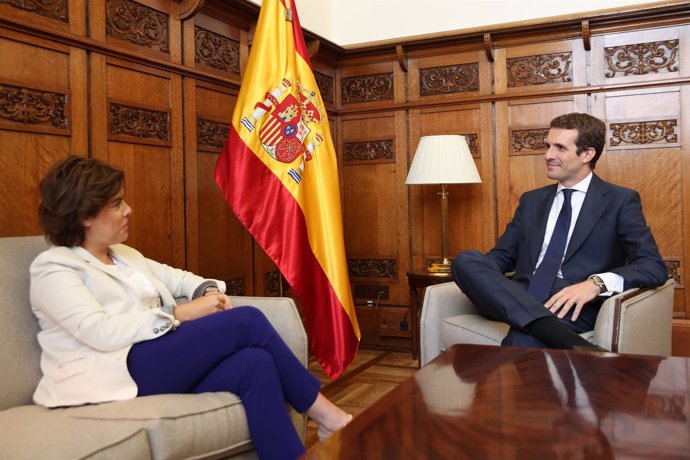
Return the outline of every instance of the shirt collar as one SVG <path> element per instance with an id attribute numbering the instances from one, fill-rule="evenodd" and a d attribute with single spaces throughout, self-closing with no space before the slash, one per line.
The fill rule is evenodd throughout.
<path id="1" fill-rule="evenodd" d="M 593 174 L 591 171 L 585 178 L 578 183 L 574 185 L 571 189 L 579 191 L 586 193 L 591 182 Z M 566 188 L 559 181 L 557 189 L 557 193 Z"/>

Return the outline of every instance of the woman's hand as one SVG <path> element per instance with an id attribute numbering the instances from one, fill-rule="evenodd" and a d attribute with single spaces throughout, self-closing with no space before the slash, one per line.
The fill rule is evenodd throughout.
<path id="1" fill-rule="evenodd" d="M 231 302 L 225 294 L 218 292 L 209 292 L 204 295 L 188 303 L 177 306 L 174 310 L 174 315 L 181 323 L 206 316 L 214 313 L 232 308 Z"/>

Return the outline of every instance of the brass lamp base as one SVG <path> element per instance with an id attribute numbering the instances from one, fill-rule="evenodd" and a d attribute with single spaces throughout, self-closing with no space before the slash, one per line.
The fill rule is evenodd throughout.
<path id="1" fill-rule="evenodd" d="M 441 276 L 446 276 L 450 274 L 451 270 L 451 264 L 449 259 L 445 258 L 444 257 L 443 262 L 436 263 L 432 263 L 430 267 L 427 268 L 427 272 L 432 275 Z"/>

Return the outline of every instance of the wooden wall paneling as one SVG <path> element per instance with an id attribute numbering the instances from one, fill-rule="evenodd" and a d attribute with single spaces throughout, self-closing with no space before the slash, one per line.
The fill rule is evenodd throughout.
<path id="1" fill-rule="evenodd" d="M 682 124 L 684 107 L 687 103 L 682 88 L 671 86 L 597 95 L 598 105 L 610 130 L 604 161 L 606 178 L 639 191 L 647 221 L 655 236 L 661 253 L 678 283 L 674 295 L 674 317 L 687 318 L 687 294 L 682 277 L 687 249 L 683 239 L 685 214 L 682 186 L 686 168 L 668 168 L 673 164 L 683 164 L 684 140 L 687 129 Z M 613 84 L 661 81 L 688 75 L 687 53 L 688 26 L 641 30 L 599 37 L 593 42 L 592 57 L 592 84 Z M 644 134 L 663 133 L 663 137 L 635 136 L 637 132 Z M 624 134 L 632 137 L 621 138 Z"/>
<path id="2" fill-rule="evenodd" d="M 407 186 L 408 196 L 408 230 L 410 235 L 409 246 L 410 260 L 409 271 L 422 272 L 426 266 L 424 249 L 426 236 L 425 231 L 424 209 L 425 197 L 423 190 L 426 186 L 414 185 L 416 186 Z M 409 131 L 408 129 L 409 143 L 408 157 L 406 169 L 408 173 L 420 139 L 422 135 L 421 109 L 411 109 L 408 112 Z M 412 71 L 416 66 L 416 62 L 410 59 L 410 67 Z M 449 214 L 449 228 L 452 218 Z M 437 237 L 440 242 L 440 230 Z"/>
<path id="3" fill-rule="evenodd" d="M 253 251 L 251 238 L 241 225 L 224 199 L 214 179 L 215 164 L 227 138 L 237 93 L 237 87 L 220 86 L 191 78 L 185 78 L 185 162 L 188 268 L 205 276 L 225 280 L 229 293 L 236 295 L 254 295 Z M 225 22 L 202 13 L 198 13 L 183 23 L 184 65 L 193 68 L 198 68 L 207 73 L 239 81 L 241 40 L 247 33 Z"/>
<path id="4" fill-rule="evenodd" d="M 181 26 L 178 2 L 166 0 L 92 0 L 89 4 L 89 23 L 91 38 L 103 41 L 141 56 L 145 56 L 178 64 L 182 62 L 181 35 Z"/>
<path id="5" fill-rule="evenodd" d="M 69 31 L 74 34 L 85 37 L 87 34 L 87 10 L 88 0 L 69 0 Z"/>
<path id="6" fill-rule="evenodd" d="M 318 88 L 326 109 L 332 113 L 336 105 L 336 72 L 334 68 L 314 60 L 312 62 L 312 67 Z M 329 114 L 329 121 L 334 121 L 335 115 Z M 333 124 L 331 127 L 331 134 L 335 137 L 335 132 Z"/>
<path id="7" fill-rule="evenodd" d="M 675 78 L 679 76 L 680 65 L 683 61 L 682 56 L 680 34 L 687 34 L 687 26 L 641 30 L 632 32 L 612 34 L 596 37 L 592 42 L 591 60 L 592 64 L 592 84 L 596 85 L 635 82 L 649 82 Z"/>
<path id="8" fill-rule="evenodd" d="M 233 80 L 239 83 L 241 78 L 242 56 L 242 37 L 246 36 L 246 32 L 232 25 L 199 12 L 192 21 L 186 21 L 184 26 L 185 30 L 185 65 L 202 70 L 209 73 Z"/>
<path id="9" fill-rule="evenodd" d="M 337 105 L 339 110 L 384 110 L 389 109 L 391 104 L 404 101 L 405 96 L 404 75 L 395 76 L 401 72 L 396 62 L 380 62 L 363 65 L 355 65 L 348 67 L 342 67 L 338 69 L 338 75 L 336 93 Z"/>
<path id="10" fill-rule="evenodd" d="M 408 250 L 407 246 L 408 236 L 406 226 L 400 224 L 407 221 L 406 201 L 407 191 L 404 182 L 407 171 L 405 139 L 397 136 L 398 130 L 404 129 L 405 117 L 403 113 L 388 112 L 372 115 L 343 117 L 339 120 L 340 132 L 338 149 L 343 158 L 341 170 L 343 193 L 343 216 L 346 251 L 354 293 L 355 301 L 363 303 L 367 300 L 374 300 L 377 295 L 377 286 L 385 286 L 390 292 L 380 300 L 384 302 L 407 304 L 407 294 L 403 289 Z"/>
<path id="11" fill-rule="evenodd" d="M 682 202 L 684 206 L 690 202 L 690 188 L 685 184 L 690 184 L 690 141 L 690 123 L 686 122 L 690 119 L 690 87 L 684 86 L 680 88 L 681 108 L 681 138 L 685 140 L 681 144 L 680 163 L 682 172 L 681 181 L 683 185 L 680 190 Z M 682 260 L 678 263 L 679 267 L 676 271 L 676 281 L 685 286 L 685 275 L 689 273 L 690 267 L 688 263 L 690 260 L 690 244 L 686 243 L 687 239 L 686 236 L 690 234 L 690 210 L 684 209 L 681 219 L 682 223 L 683 247 Z M 679 316 L 690 320 L 690 289 L 676 289 L 674 307 L 674 312 L 681 312 Z"/>
<path id="12" fill-rule="evenodd" d="M 669 165 L 681 164 L 680 101 L 679 88 L 668 87 L 654 89 L 611 93 L 605 95 L 606 124 L 609 129 L 607 136 L 607 150 L 602 159 L 605 166 L 603 177 L 615 183 L 635 189 L 640 193 L 645 216 L 659 246 L 660 251 L 665 260 L 681 261 L 684 248 L 682 220 L 677 217 L 684 214 L 682 195 L 682 168 L 670 168 Z M 660 137 L 644 137 L 651 133 Z M 676 305 L 676 309 L 681 309 L 682 305 Z"/>
<path id="13" fill-rule="evenodd" d="M 185 267 L 184 232 L 184 211 L 182 115 L 182 93 L 180 76 L 141 65 L 95 55 L 92 58 L 92 86 L 93 156 L 123 169 L 127 178 L 126 200 L 135 209 L 131 219 L 129 243 L 151 258 L 179 267 Z"/>
<path id="14" fill-rule="evenodd" d="M 298 308 L 301 308 L 299 301 L 294 294 L 290 292 L 290 286 L 283 280 L 282 275 L 273 261 L 255 240 L 250 240 L 253 251 L 253 260 L 252 258 L 254 272 L 253 286 L 254 294 L 258 296 L 280 296 L 282 288 L 282 295 L 295 298 Z"/>
<path id="15" fill-rule="evenodd" d="M 507 124 L 502 126 L 497 124 L 497 138 L 504 138 L 500 143 L 502 149 L 497 149 L 497 163 L 503 163 L 502 176 L 495 177 L 498 182 L 506 181 L 498 195 L 499 207 L 505 211 L 499 217 L 498 223 L 499 235 L 503 232 L 518 205 L 520 196 L 526 191 L 553 183 L 546 175 L 544 156 L 546 149 L 545 141 L 551 119 L 559 115 L 574 111 L 575 103 L 572 96 L 514 101 L 500 105 L 500 110 L 506 110 L 504 117 Z"/>
<path id="16" fill-rule="evenodd" d="M 409 66 L 407 96 L 407 101 L 422 101 L 426 102 L 445 101 L 456 99 L 461 100 L 469 95 L 490 94 L 491 90 L 491 81 L 489 75 L 489 64 L 484 54 L 475 52 L 411 59 L 407 62 Z"/>
<path id="17" fill-rule="evenodd" d="M 548 43 L 538 43 L 522 46 L 507 48 L 504 61 L 495 60 L 494 64 L 496 68 L 500 67 L 506 69 L 506 82 L 501 81 L 506 87 L 499 86 L 498 81 L 495 87 L 497 93 L 506 92 L 510 94 L 515 94 L 547 88 L 551 90 L 572 87 L 576 81 L 581 84 L 586 84 L 586 56 L 580 40 L 565 40 Z"/>
<path id="18" fill-rule="evenodd" d="M 186 77 L 182 81 L 183 87 L 184 109 L 183 117 L 184 131 L 184 166 L 185 200 L 185 216 L 186 220 L 185 231 L 186 255 L 186 269 L 201 276 L 213 277 L 209 274 L 203 273 L 200 266 L 200 228 L 199 213 L 200 209 L 199 202 L 198 160 L 199 150 L 199 130 L 198 123 L 200 118 L 197 107 L 197 83 L 195 79 Z M 185 50 L 183 54 L 187 56 L 186 48 L 188 44 L 185 39 Z M 186 21 L 187 25 L 193 21 Z"/>
<path id="19" fill-rule="evenodd" d="M 0 53 L 3 57 L 3 64 L 0 69 L 0 166 L 3 172 L 3 186 L 0 190 L 0 211 L 5 218 L 0 220 L 0 236 L 34 235 L 42 233 L 38 221 L 37 210 L 39 200 L 37 190 L 38 182 L 50 165 L 71 152 L 74 132 L 85 131 L 83 111 L 74 107 L 73 99 L 85 100 L 83 74 L 75 73 L 71 67 L 73 50 L 68 47 L 18 33 L 0 29 Z"/>
<path id="20" fill-rule="evenodd" d="M 680 87 L 680 118 L 681 122 L 680 131 L 681 140 L 680 153 L 681 159 L 680 163 L 682 172 L 681 181 L 682 186 L 680 191 L 683 205 L 690 203 L 690 188 L 685 184 L 690 184 L 690 135 L 690 92 L 690 87 L 686 85 Z M 687 235 L 690 235 L 690 209 L 685 209 L 682 216 L 683 252 L 681 256 L 681 260 L 677 262 L 677 267 L 673 267 L 672 274 L 684 289 L 675 289 L 675 312 L 680 317 L 690 320 L 690 289 L 685 289 L 685 274 L 690 273 L 690 244 L 687 244 Z M 680 77 L 686 77 L 690 75 L 690 26 L 678 26 L 679 31 Z M 690 323 L 686 321 L 684 330 L 686 338 L 690 338 L 687 327 Z M 690 356 L 690 347 L 685 347 L 683 356 Z M 690 342 L 686 341 L 686 345 L 690 345 Z M 674 342 L 674 352 L 676 347 Z"/>
<path id="21" fill-rule="evenodd" d="M 449 250 L 451 256 L 463 249 L 472 248 L 489 249 L 495 241 L 493 174 L 493 128 L 491 103 L 462 105 L 454 108 L 410 110 L 409 122 L 410 153 L 412 157 L 421 136 L 437 134 L 462 134 L 466 135 L 484 183 L 480 186 L 453 185 L 449 187 Z M 493 91 L 491 65 L 482 51 L 409 59 L 408 99 L 422 103 L 446 102 L 454 98 L 460 105 L 468 96 L 487 95 Z M 409 187 L 410 197 L 412 269 L 422 271 L 432 260 L 440 258 L 440 206 L 437 187 Z"/>
<path id="22" fill-rule="evenodd" d="M 451 256 L 464 249 L 485 249 L 485 233 L 493 234 L 495 226 L 493 219 L 493 208 L 485 209 L 485 192 L 492 198 L 492 151 L 481 151 L 484 136 L 491 138 L 491 131 L 482 131 L 481 108 L 478 104 L 467 105 L 457 108 L 431 109 L 421 109 L 418 119 L 413 119 L 420 125 L 419 136 L 443 134 L 459 134 L 467 136 L 478 170 L 486 173 L 483 177 L 488 176 L 487 184 L 452 184 L 448 186 L 449 226 L 448 230 L 449 242 L 449 252 Z M 421 208 L 411 208 L 412 221 L 422 219 L 422 247 L 412 247 L 413 254 L 422 252 L 422 266 L 413 267 L 416 271 L 421 271 L 441 258 L 441 216 L 439 192 L 441 187 L 435 184 L 426 186 L 409 186 L 411 194 L 422 194 Z M 413 157 L 420 138 L 412 138 L 410 142 L 410 156 Z"/>
<path id="23" fill-rule="evenodd" d="M 252 244 L 251 237 L 229 207 L 214 179 L 215 164 L 226 140 L 236 100 L 236 90 L 187 79 L 185 83 L 186 96 L 190 103 L 185 105 L 186 117 L 186 160 L 188 237 L 187 242 L 190 268 L 205 276 L 222 279 L 236 290 L 235 294 L 253 295 L 254 282 Z"/>
<path id="24" fill-rule="evenodd" d="M 70 22 L 78 24 L 80 21 L 79 7 L 82 1 L 58 0 L 51 2 L 26 2 L 18 0 L 5 0 L 0 3 L 0 17 L 14 19 L 26 23 L 30 23 L 41 29 L 61 31 L 67 31 L 71 29 Z M 81 15 L 81 22 L 83 25 L 83 12 Z"/>

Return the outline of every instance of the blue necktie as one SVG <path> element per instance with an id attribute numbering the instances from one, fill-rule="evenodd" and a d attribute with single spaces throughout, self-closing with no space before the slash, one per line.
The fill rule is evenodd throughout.
<path id="1" fill-rule="evenodd" d="M 528 286 L 528 292 L 542 302 L 548 299 L 562 262 L 566 247 L 567 238 L 571 220 L 572 213 L 571 202 L 572 189 L 562 189 L 564 201 L 556 222 L 552 236 L 544 256 L 541 263 L 537 268 Z"/>

